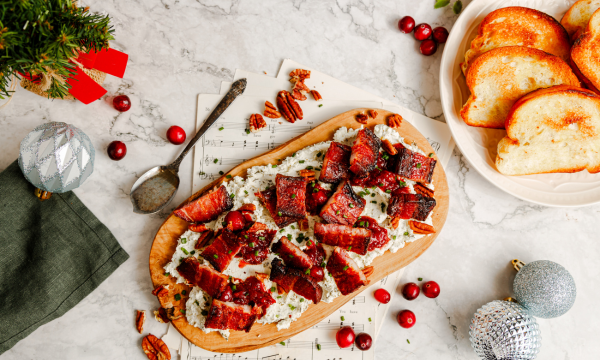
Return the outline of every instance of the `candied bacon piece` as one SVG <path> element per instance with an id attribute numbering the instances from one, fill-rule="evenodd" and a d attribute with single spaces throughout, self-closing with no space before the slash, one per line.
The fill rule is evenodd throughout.
<path id="1" fill-rule="evenodd" d="M 307 179 L 303 177 L 294 177 L 277 174 L 276 177 L 276 184 L 277 204 L 276 208 L 278 215 L 289 216 L 296 218 L 306 218 L 306 206 L 305 202 L 306 198 Z"/>
<path id="2" fill-rule="evenodd" d="M 223 272 L 229 265 L 234 256 L 239 252 L 243 244 L 244 243 L 239 242 L 236 234 L 225 228 L 221 233 L 200 255 L 205 259 L 218 271 Z"/>
<path id="3" fill-rule="evenodd" d="M 355 226 L 362 228 L 369 229 L 371 232 L 371 240 L 368 247 L 368 251 L 372 251 L 378 248 L 381 248 L 387 244 L 390 240 L 386 229 L 380 226 L 376 220 L 370 217 L 361 216 L 358 220 Z"/>
<path id="4" fill-rule="evenodd" d="M 308 246 L 302 251 L 309 257 L 312 262 L 313 266 L 322 266 L 324 260 L 326 256 L 326 253 L 322 245 L 312 240 L 308 240 L 307 244 Z"/>
<path id="5" fill-rule="evenodd" d="M 269 306 L 277 302 L 265 288 L 263 282 L 256 276 L 251 276 L 244 280 L 243 282 L 235 284 L 236 288 L 232 295 L 234 303 L 242 305 L 251 305 L 259 308 L 258 314 L 258 318 L 261 318 L 266 312 Z"/>
<path id="6" fill-rule="evenodd" d="M 323 205 L 327 202 L 332 192 L 323 188 L 322 186 L 314 181 L 313 181 L 308 184 L 306 192 L 306 208 L 307 212 L 311 215 L 317 215 L 321 209 Z"/>
<path id="7" fill-rule="evenodd" d="M 338 246 L 358 254 L 361 255 L 366 255 L 372 235 L 370 230 L 362 228 L 354 228 L 348 225 L 328 224 L 316 223 L 314 229 L 315 237 L 322 243 L 333 246 Z"/>
<path id="8" fill-rule="evenodd" d="M 362 286 L 365 286 L 370 282 L 358 266 L 350 257 L 347 251 L 337 246 L 334 250 L 327 263 L 326 268 L 333 277 L 340 292 L 344 295 L 350 294 Z"/>
<path id="9" fill-rule="evenodd" d="M 238 241 L 244 244 L 239 253 L 244 261 L 249 264 L 256 265 L 262 263 L 267 258 L 269 251 L 268 249 L 276 234 L 276 231 L 268 229 L 266 225 L 262 223 L 256 222 L 247 230 L 242 232 L 238 236 Z"/>
<path id="10" fill-rule="evenodd" d="M 436 205 L 436 200 L 433 198 L 427 197 L 420 194 L 399 194 L 391 197 L 387 210 L 387 214 L 392 218 L 397 217 L 408 220 L 409 219 L 413 219 L 421 221 L 425 221 L 430 213 Z"/>
<path id="11" fill-rule="evenodd" d="M 411 150 L 399 143 L 394 145 L 398 150 L 398 154 L 390 157 L 389 165 L 390 170 L 404 178 L 421 183 L 431 183 L 435 166 L 437 162 L 435 159 L 427 157 Z"/>
<path id="12" fill-rule="evenodd" d="M 310 257 L 305 253 L 297 246 L 295 245 L 284 236 L 277 242 L 273 244 L 271 248 L 272 252 L 278 254 L 283 260 L 286 266 L 292 267 L 298 269 L 305 270 L 312 267 L 313 263 Z"/>
<path id="13" fill-rule="evenodd" d="M 349 169 L 350 165 L 350 157 L 352 148 L 349 146 L 335 142 L 331 142 L 330 146 L 325 154 L 319 178 L 320 181 L 328 183 L 336 183 L 349 177 L 351 173 Z"/>
<path id="14" fill-rule="evenodd" d="M 287 292 L 292 291 L 312 301 L 316 305 L 321 299 L 323 290 L 316 280 L 306 274 L 301 270 L 282 265 L 282 259 L 274 258 L 271 264 L 270 280 L 276 283 Z"/>
<path id="15" fill-rule="evenodd" d="M 328 223 L 331 223 L 347 225 L 353 225 L 364 209 L 366 201 L 358 196 L 354 191 L 350 185 L 350 181 L 346 180 L 338 185 L 337 189 L 324 206 L 323 206 L 319 215 Z"/>
<path id="16" fill-rule="evenodd" d="M 206 328 L 224 330 L 228 329 L 249 332 L 257 317 L 252 308 L 248 305 L 239 305 L 232 302 L 225 302 L 215 299 L 214 298 L 207 315 L 205 325 Z"/>
<path id="17" fill-rule="evenodd" d="M 229 195 L 224 185 L 221 185 L 219 188 L 202 196 L 201 197 L 186 204 L 174 211 L 174 215 L 186 221 L 194 223 L 203 223 L 212 221 L 216 219 L 225 211 L 230 210 L 233 206 L 233 201 Z"/>
<path id="18" fill-rule="evenodd" d="M 182 277 L 191 285 L 199 287 L 211 297 L 218 298 L 225 290 L 228 286 L 228 277 L 220 272 L 214 270 L 207 266 L 203 265 L 194 257 L 187 257 L 177 268 L 177 270 Z"/>
<path id="19" fill-rule="evenodd" d="M 370 173 L 368 177 L 364 178 L 359 178 L 355 177 L 351 179 L 351 184 L 354 186 L 360 186 L 364 188 L 379 187 L 383 192 L 391 193 L 395 191 L 401 187 L 401 181 L 398 175 L 386 170 L 378 170 L 376 169 Z"/>
<path id="20" fill-rule="evenodd" d="M 279 216 L 276 209 L 277 198 L 275 188 L 270 188 L 263 191 L 255 193 L 261 202 L 269 212 L 274 221 L 279 228 L 283 228 L 293 223 L 298 221 L 298 219 L 293 217 L 285 216 Z"/>
<path id="21" fill-rule="evenodd" d="M 379 156 L 379 150 L 381 146 L 381 141 L 369 128 L 364 128 L 359 131 L 356 139 L 352 147 L 350 159 L 350 170 L 359 177 L 366 177 L 376 166 L 377 160 Z"/>

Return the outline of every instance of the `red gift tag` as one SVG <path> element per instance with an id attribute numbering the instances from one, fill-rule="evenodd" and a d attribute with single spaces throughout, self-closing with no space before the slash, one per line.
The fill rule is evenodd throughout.
<path id="1" fill-rule="evenodd" d="M 37 84 L 41 83 L 42 75 L 43 74 L 37 74 L 33 76 L 32 77 L 30 73 L 23 73 L 19 72 L 17 73 L 26 79 L 36 84 Z"/>
<path id="2" fill-rule="evenodd" d="M 86 53 L 82 52 L 79 52 L 78 56 L 75 60 L 80 63 L 86 68 L 89 69 L 93 69 L 98 55 L 99 54 L 90 49 L 90 52 Z"/>
<path id="3" fill-rule="evenodd" d="M 78 67 L 76 67 L 76 74 L 70 76 L 67 82 L 71 87 L 68 92 L 73 95 L 77 99 L 83 103 L 88 104 L 98 99 L 102 96 L 108 91 L 98 84 L 81 69 Z"/>
<path id="4" fill-rule="evenodd" d="M 123 78 L 125 70 L 127 65 L 128 55 L 124 53 L 111 48 L 102 50 L 96 54 L 96 59 L 94 65 L 94 69 L 95 69 L 120 78 Z"/>

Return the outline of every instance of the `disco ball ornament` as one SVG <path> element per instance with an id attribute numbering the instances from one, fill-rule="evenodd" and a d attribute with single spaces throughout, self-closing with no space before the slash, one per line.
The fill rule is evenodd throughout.
<path id="1" fill-rule="evenodd" d="M 576 286 L 573 278 L 569 272 L 562 266 L 551 261 L 543 260 L 533 262 L 525 264 L 517 260 L 513 260 L 513 264 L 518 271 L 513 284 L 514 297 L 520 305 L 524 306 L 531 315 L 542 318 L 552 318 L 560 316 L 564 314 L 573 306 L 576 296 Z"/>
<path id="2" fill-rule="evenodd" d="M 20 167 L 27 180 L 36 187 L 36 195 L 42 200 L 49 198 L 52 193 L 63 193 L 77 188 L 92 174 L 94 161 L 95 151 L 88 136 L 79 129 L 71 125 L 60 122 L 50 122 L 37 127 L 24 138 L 20 145 L 20 153 L 18 161 Z"/>
<path id="3" fill-rule="evenodd" d="M 495 300 L 478 309 L 471 321 L 469 333 L 472 346 L 479 357 L 486 360 L 525 360 L 534 359 L 540 350 L 541 342 L 541 336 L 535 319 L 527 313 L 526 309 L 514 302 Z"/>

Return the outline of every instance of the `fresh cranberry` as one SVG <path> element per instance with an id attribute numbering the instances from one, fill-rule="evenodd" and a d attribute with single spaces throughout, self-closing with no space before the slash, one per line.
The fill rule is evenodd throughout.
<path id="1" fill-rule="evenodd" d="M 403 297 L 407 300 L 413 300 L 417 298 L 419 296 L 420 292 L 419 286 L 415 283 L 410 282 L 412 283 L 409 283 L 405 284 L 402 290 Z"/>
<path id="2" fill-rule="evenodd" d="M 120 141 L 114 141 L 109 144 L 107 151 L 109 158 L 115 161 L 118 161 L 124 158 L 127 152 L 127 149 L 126 144 Z"/>
<path id="3" fill-rule="evenodd" d="M 346 348 L 351 346 L 355 339 L 355 334 L 353 330 L 350 326 L 345 326 L 338 330 L 338 331 L 336 335 L 336 341 L 339 347 L 342 348 Z"/>
<path id="4" fill-rule="evenodd" d="M 415 314 L 412 311 L 408 310 L 404 310 L 400 312 L 399 312 L 397 316 L 397 320 L 400 326 L 404 328 L 409 328 L 413 326 L 415 324 L 416 320 Z"/>
<path id="5" fill-rule="evenodd" d="M 417 40 L 421 41 L 429 38 L 432 34 L 432 29 L 430 25 L 425 23 L 423 23 L 416 26 L 414 32 L 414 36 Z"/>
<path id="6" fill-rule="evenodd" d="M 310 276 L 316 280 L 316 281 L 320 281 L 323 280 L 324 276 L 323 268 L 322 268 L 319 266 L 313 266 L 310 270 Z"/>
<path id="7" fill-rule="evenodd" d="M 120 96 L 116 96 L 113 100 L 113 107 L 117 110 L 121 112 L 125 112 L 129 110 L 131 107 L 131 102 L 128 96 L 126 95 L 118 95 Z"/>
<path id="8" fill-rule="evenodd" d="M 420 51 L 423 55 L 430 56 L 434 54 L 437 50 L 437 43 L 431 39 L 427 39 L 422 42 L 420 46 Z"/>
<path id="9" fill-rule="evenodd" d="M 399 21 L 398 26 L 399 30 L 404 33 L 408 33 L 412 32 L 415 26 L 415 20 L 411 17 L 409 16 L 405 16 Z"/>
<path id="10" fill-rule="evenodd" d="M 389 302 L 391 298 L 390 293 L 386 290 L 382 288 L 375 290 L 374 295 L 375 299 L 381 303 L 385 304 L 389 303 Z"/>
<path id="11" fill-rule="evenodd" d="M 225 217 L 224 221 L 225 223 L 224 227 L 230 227 L 232 231 L 239 231 L 243 229 L 245 225 L 245 219 L 242 213 L 238 211 L 230 211 Z"/>
<path id="12" fill-rule="evenodd" d="M 432 281 L 428 281 L 422 285 L 422 290 L 425 296 L 429 298 L 436 298 L 439 296 L 440 292 L 440 288 L 438 284 L 436 282 Z"/>
<path id="13" fill-rule="evenodd" d="M 186 134 L 184 130 L 181 127 L 177 126 L 172 126 L 168 129 L 167 133 L 167 137 L 168 141 L 175 145 L 179 145 L 185 142 L 186 138 Z"/>
<path id="14" fill-rule="evenodd" d="M 224 290 L 222 294 L 220 295 L 219 300 L 229 302 L 233 300 L 233 294 L 232 290 L 228 285 Z"/>
<path id="15" fill-rule="evenodd" d="M 370 349 L 372 345 L 372 339 L 370 335 L 366 333 L 360 333 L 356 336 L 355 343 L 355 344 L 358 349 L 362 351 L 366 351 Z"/>
<path id="16" fill-rule="evenodd" d="M 446 42 L 449 35 L 449 34 L 448 30 L 443 27 L 437 27 L 433 29 L 432 37 L 436 42 L 441 44 Z"/>

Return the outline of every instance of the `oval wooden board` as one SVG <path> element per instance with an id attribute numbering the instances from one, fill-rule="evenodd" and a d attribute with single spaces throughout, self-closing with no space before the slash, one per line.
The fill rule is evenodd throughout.
<path id="1" fill-rule="evenodd" d="M 305 313 L 287 329 L 278 332 L 275 324 L 262 325 L 256 323 L 249 333 L 232 331 L 228 341 L 216 332 L 206 334 L 201 330 L 189 324 L 184 316 L 172 322 L 183 336 L 196 345 L 210 351 L 222 353 L 235 353 L 257 349 L 286 340 L 317 323 L 350 300 L 365 288 L 361 288 L 358 292 L 336 298 L 332 303 L 321 302 L 316 305 L 311 305 Z M 355 120 L 355 115 L 368 109 L 356 109 L 337 116 L 271 151 L 242 163 L 189 198 L 186 202 L 194 200 L 225 180 L 226 175 L 246 177 L 246 170 L 254 166 L 278 163 L 276 159 L 284 159 L 300 149 L 316 143 L 333 139 L 334 133 L 341 127 L 360 128 L 361 124 Z M 388 251 L 373 261 L 374 271 L 369 278 L 372 284 L 391 273 L 403 268 L 420 256 L 433 242 L 442 229 L 448 213 L 449 198 L 447 180 L 442 166 L 438 163 L 435 169 L 433 179 L 437 204 L 434 210 L 433 223 L 437 232 L 410 243 L 393 254 Z M 187 230 L 188 223 L 171 214 L 158 231 L 152 245 L 149 262 L 151 276 L 154 287 L 161 285 L 170 285 L 170 299 L 176 307 L 175 311 L 177 315 L 185 307 L 186 295 L 179 301 L 174 301 L 173 296 L 183 290 L 190 292 L 191 287 L 181 284 L 176 284 L 173 277 L 165 276 L 163 267 L 170 261 L 177 245 L 178 238 Z M 435 153 L 428 142 L 409 122 L 404 121 L 398 130 L 408 143 L 415 142 L 426 153 Z M 374 120 L 370 120 L 367 126 L 372 129 L 376 124 L 384 124 L 391 113 L 384 110 L 378 110 L 378 117 Z"/>

